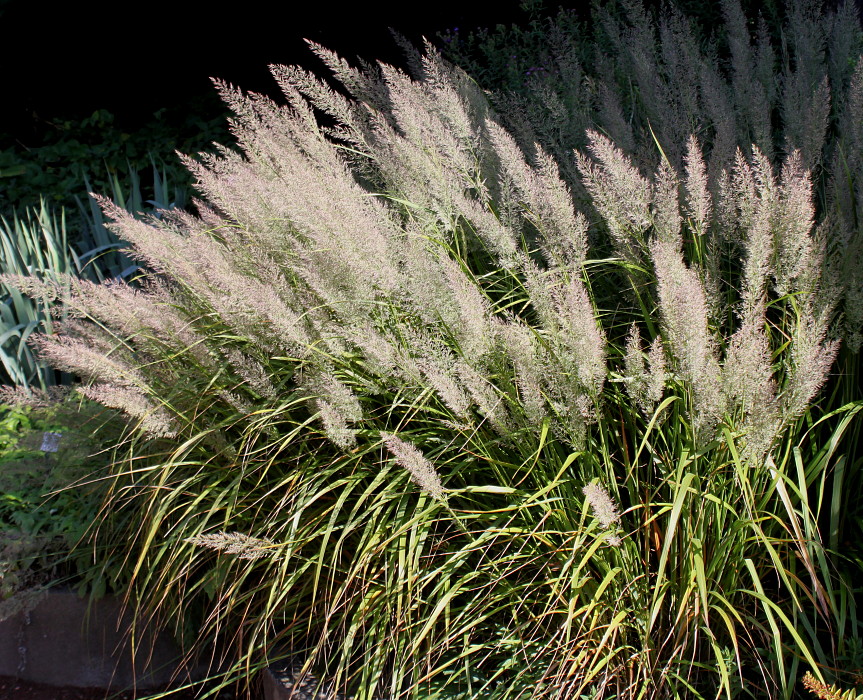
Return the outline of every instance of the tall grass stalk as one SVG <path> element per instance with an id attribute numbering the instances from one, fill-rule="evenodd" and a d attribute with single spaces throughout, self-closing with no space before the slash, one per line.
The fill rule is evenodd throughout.
<path id="1" fill-rule="evenodd" d="M 554 159 L 538 148 L 527 154 L 505 129 L 476 84 L 427 46 L 413 78 L 390 66 L 354 68 L 321 47 L 313 47 L 353 97 L 347 98 L 299 68 L 273 67 L 288 106 L 218 83 L 243 152 L 188 161 L 204 197 L 196 215 L 175 211 L 142 222 L 103 199 L 104 210 L 136 259 L 153 272 L 143 287 L 3 278 L 31 295 L 57 297 L 76 317 L 37 341 L 42 357 L 85 378 L 84 394 L 126 412 L 135 435 L 119 451 L 106 513 L 128 536 L 112 540 L 135 602 L 223 670 L 223 683 L 243 677 L 289 651 L 357 697 L 598 698 L 789 698 L 805 669 L 826 681 L 853 591 L 835 571 L 820 516 L 838 451 L 819 441 L 817 400 L 839 348 L 830 327 L 835 306 L 815 228 L 811 177 L 795 151 L 776 169 L 758 148 L 711 176 L 696 138 L 686 141 L 684 170 L 667 158 L 661 134 L 649 170 L 596 131 L 576 158 L 580 184 L 597 216 L 580 213 Z M 859 407 L 849 406 L 832 437 L 838 449 Z"/>

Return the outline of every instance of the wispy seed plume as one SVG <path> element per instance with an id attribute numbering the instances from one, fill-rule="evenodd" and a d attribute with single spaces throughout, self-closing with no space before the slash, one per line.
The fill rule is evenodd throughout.
<path id="1" fill-rule="evenodd" d="M 193 545 L 200 546 L 233 555 L 241 559 L 254 560 L 266 556 L 271 553 L 275 544 L 271 539 L 253 537 L 239 532 L 220 532 L 211 534 L 200 534 L 183 540 Z"/>
<path id="2" fill-rule="evenodd" d="M 392 434 L 381 431 L 381 436 L 387 448 L 398 464 L 409 472 L 412 480 L 434 499 L 443 500 L 444 490 L 437 472 L 434 466 L 416 447 Z"/>
<path id="3" fill-rule="evenodd" d="M 616 505 L 609 495 L 606 489 L 596 481 L 583 487 L 582 491 L 593 511 L 594 515 L 604 529 L 608 529 L 618 521 L 621 517 L 617 510 Z"/>

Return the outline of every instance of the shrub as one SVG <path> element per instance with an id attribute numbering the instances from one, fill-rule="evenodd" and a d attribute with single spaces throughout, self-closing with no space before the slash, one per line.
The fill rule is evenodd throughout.
<path id="1" fill-rule="evenodd" d="M 97 404 L 82 404 L 55 387 L 48 393 L 33 392 L 29 397 L 6 388 L 1 397 L 6 404 L 0 406 L 0 620 L 33 605 L 48 586 L 59 583 L 76 586 L 97 596 L 106 592 L 105 580 L 88 576 L 94 554 L 84 546 L 70 553 L 98 517 L 108 483 L 103 480 L 109 460 L 95 436 L 98 428 L 103 441 L 110 441 L 112 422 L 116 441 L 116 417 Z"/>
<path id="2" fill-rule="evenodd" d="M 141 289 L 75 280 L 3 279 L 33 296 L 61 300 L 75 317 L 37 343 L 43 358 L 86 379 L 84 395 L 125 412 L 138 434 L 116 466 L 109 504 L 127 523 L 126 537 L 113 540 L 136 600 L 204 652 L 230 661 L 226 683 L 291 650 L 360 697 L 790 697 L 802 667 L 829 667 L 837 628 L 847 624 L 854 591 L 833 570 L 818 527 L 836 454 L 860 405 L 843 406 L 830 443 L 811 442 L 824 418 L 814 403 L 836 357 L 834 284 L 825 275 L 825 257 L 805 151 L 791 150 L 778 169 L 758 147 L 715 170 L 696 136 L 686 139 L 681 153 L 660 133 L 645 166 L 595 130 L 573 162 L 560 164 L 543 148 L 522 149 L 473 82 L 430 49 L 412 56 L 415 80 L 389 65 L 356 69 L 317 45 L 313 47 L 353 97 L 347 98 L 299 68 L 273 67 L 288 106 L 217 83 L 242 150 L 187 161 L 206 200 L 195 215 L 176 211 L 142 222 L 106 201 L 102 202 L 133 255 L 154 272 Z M 570 165 L 581 194 L 573 198 L 562 172 Z"/>

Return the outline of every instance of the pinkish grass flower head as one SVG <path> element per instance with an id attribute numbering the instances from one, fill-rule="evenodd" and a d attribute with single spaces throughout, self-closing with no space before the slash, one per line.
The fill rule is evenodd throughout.
<path id="1" fill-rule="evenodd" d="M 593 511 L 594 516 L 599 522 L 603 529 L 608 529 L 618 521 L 621 517 L 614 502 L 605 488 L 599 482 L 594 482 L 583 487 L 583 492 Z"/>
<path id="2" fill-rule="evenodd" d="M 197 546 L 203 547 L 236 556 L 241 559 L 254 560 L 271 554 L 276 546 L 275 542 L 267 538 L 259 538 L 238 532 L 229 532 L 222 531 L 215 533 L 202 533 L 185 539 L 184 541 Z"/>
<path id="3" fill-rule="evenodd" d="M 381 432 L 381 436 L 387 448 L 397 463 L 409 472 L 412 480 L 424 491 L 433 498 L 437 500 L 442 500 L 444 496 L 444 489 L 441 483 L 440 478 L 433 464 L 423 455 L 421 451 L 411 444 L 390 433 Z"/>

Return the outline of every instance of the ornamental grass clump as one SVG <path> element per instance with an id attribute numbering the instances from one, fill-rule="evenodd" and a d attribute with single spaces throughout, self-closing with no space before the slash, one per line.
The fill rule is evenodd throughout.
<path id="1" fill-rule="evenodd" d="M 431 49 L 412 55 L 414 78 L 391 66 L 354 67 L 313 44 L 350 98 L 300 68 L 273 67 L 287 105 L 219 83 L 241 151 L 187 160 L 203 196 L 195 214 L 173 211 L 141 222 L 105 200 L 105 211 L 149 276 L 139 287 L 4 278 L 38 298 L 61 299 L 70 314 L 59 335 L 39 338 L 41 355 L 86 379 L 82 392 L 128 414 L 130 437 L 119 449 L 107 509 L 128 536 L 111 540 L 134 601 L 215 664 L 226 684 L 289 652 L 302 656 L 304 668 L 361 697 L 574 698 L 789 697 L 802 669 L 828 667 L 852 591 L 832 572 L 818 522 L 826 476 L 848 417 L 830 449 L 809 443 L 805 424 L 838 350 L 831 326 L 836 301 L 824 279 L 824 254 L 813 218 L 809 171 L 796 151 L 776 170 L 758 148 L 740 151 L 730 166 L 711 176 L 697 138 L 687 140 L 686 169 L 676 168 L 657 143 L 657 166 L 647 169 L 596 130 L 576 159 L 594 220 L 578 208 L 555 160 L 539 146 L 526 153 L 505 129 L 476 84 Z"/>

